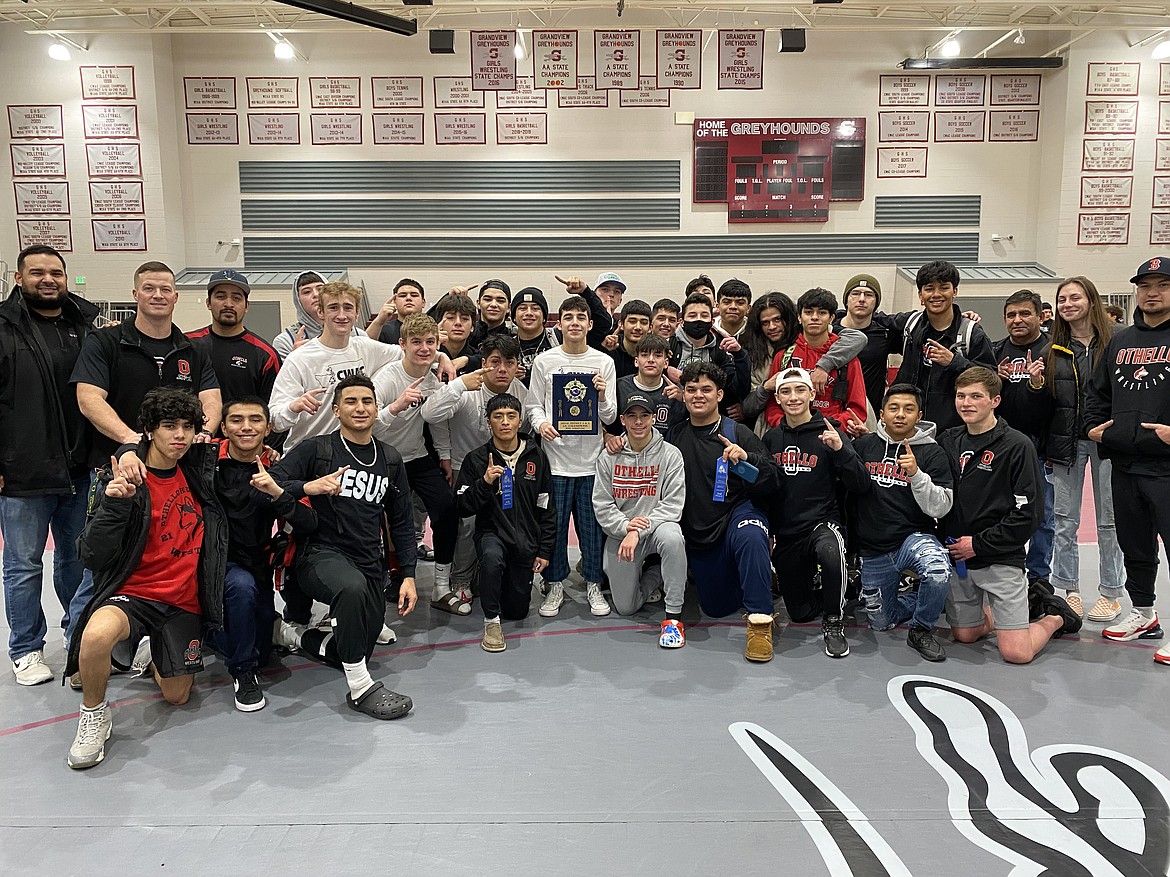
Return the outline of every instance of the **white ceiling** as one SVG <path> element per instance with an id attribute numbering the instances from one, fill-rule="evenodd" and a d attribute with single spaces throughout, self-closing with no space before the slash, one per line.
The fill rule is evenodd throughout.
<path id="1" fill-rule="evenodd" d="M 546 0 L 537 3 L 514 0 L 435 0 L 435 6 L 407 6 L 382 0 L 359 0 L 359 4 L 418 22 L 419 30 L 442 28 L 459 30 L 488 27 L 598 27 L 609 23 L 616 27 L 749 27 L 860 31 L 882 30 L 946 32 L 953 29 L 999 31 L 1009 28 L 1071 34 L 1105 30 L 1125 32 L 1133 43 L 1170 26 L 1170 3 L 1115 0 L 1040 3 L 1015 0 L 845 0 L 840 4 L 815 4 L 810 0 L 777 3 L 764 0 L 624 0 L 624 15 L 617 16 L 617 0 Z M 23 25 L 26 30 L 76 34 L 107 32 L 244 32 L 273 29 L 289 33 L 351 31 L 363 28 L 268 0 L 219 0 L 215 2 L 141 2 L 137 0 L 0 0 L 0 20 Z"/>

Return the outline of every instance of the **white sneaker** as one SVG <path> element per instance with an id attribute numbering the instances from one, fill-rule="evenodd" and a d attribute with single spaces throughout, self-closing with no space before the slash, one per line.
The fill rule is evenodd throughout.
<path id="1" fill-rule="evenodd" d="M 604 596 L 601 593 L 599 584 L 591 582 L 587 584 L 587 590 L 586 594 L 591 613 L 595 616 L 606 616 L 611 613 L 611 608 Z"/>
<path id="2" fill-rule="evenodd" d="M 53 673 L 45 661 L 43 651 L 37 650 L 25 655 L 13 663 L 13 670 L 18 684 L 26 686 L 33 686 L 50 681 L 54 678 Z"/>
<path id="3" fill-rule="evenodd" d="M 144 637 L 140 642 L 133 660 L 131 670 L 131 675 L 138 678 L 148 675 L 148 670 L 152 660 L 150 640 L 149 637 Z"/>
<path id="4" fill-rule="evenodd" d="M 377 638 L 377 643 L 383 645 L 396 643 L 397 639 L 397 636 L 394 630 L 387 625 L 383 624 L 382 629 Z"/>
<path id="5" fill-rule="evenodd" d="M 548 589 L 544 599 L 538 611 L 539 615 L 543 617 L 556 617 L 559 613 L 560 609 L 564 602 L 564 590 L 562 582 L 551 582 L 546 584 Z"/>
<path id="6" fill-rule="evenodd" d="M 112 722 L 107 704 L 100 709 L 90 710 L 81 708 L 78 730 L 67 758 L 68 767 L 75 769 L 85 769 L 95 766 L 103 760 L 105 754 L 104 747 L 112 732 Z"/>
<path id="7" fill-rule="evenodd" d="M 298 651 L 301 646 L 301 637 L 305 630 L 304 626 L 287 622 L 281 618 L 277 618 L 274 625 L 273 644 L 289 651 Z"/>
<path id="8" fill-rule="evenodd" d="M 1156 611 L 1151 619 L 1134 608 L 1129 615 L 1117 623 L 1104 628 L 1102 633 L 1105 638 L 1116 641 L 1128 641 L 1136 639 L 1157 639 L 1162 637 L 1163 633 L 1160 627 Z"/>
<path id="9" fill-rule="evenodd" d="M 1170 644 L 1157 650 L 1154 656 L 1154 662 L 1170 666 Z"/>

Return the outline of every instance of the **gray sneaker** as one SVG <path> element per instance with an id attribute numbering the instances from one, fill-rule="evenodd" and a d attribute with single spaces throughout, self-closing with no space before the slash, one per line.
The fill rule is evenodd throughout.
<path id="1" fill-rule="evenodd" d="M 564 591 L 562 582 L 550 582 L 548 585 L 548 590 L 544 599 L 538 611 L 539 615 L 543 617 L 556 617 L 559 613 L 561 607 L 564 602 Z"/>
<path id="2" fill-rule="evenodd" d="M 925 659 L 932 662 L 940 662 L 946 659 L 945 650 L 934 635 L 932 631 L 911 625 L 908 632 L 906 641 L 908 646 L 916 650 Z"/>
<path id="3" fill-rule="evenodd" d="M 42 650 L 36 650 L 26 654 L 13 663 L 13 670 L 17 683 L 24 686 L 34 686 L 53 680 L 53 673 L 45 661 Z"/>
<path id="4" fill-rule="evenodd" d="M 81 708 L 78 730 L 68 755 L 67 764 L 71 769 L 86 769 L 95 766 L 103 760 L 105 755 L 105 744 L 112 734 L 112 724 L 108 704 L 99 709 L 91 710 Z"/>

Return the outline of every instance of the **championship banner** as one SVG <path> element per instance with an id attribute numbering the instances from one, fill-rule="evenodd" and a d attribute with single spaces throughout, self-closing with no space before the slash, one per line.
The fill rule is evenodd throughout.
<path id="1" fill-rule="evenodd" d="M 516 59 L 515 55 L 516 39 L 516 31 L 471 31 L 471 71 L 472 89 L 477 90 L 510 91 L 516 88 Z"/>
<path id="2" fill-rule="evenodd" d="M 578 88 L 578 33 L 574 30 L 533 30 L 531 34 L 535 89 L 574 89 Z"/>
<path id="3" fill-rule="evenodd" d="M 657 89 L 701 89 L 701 59 L 703 35 L 702 30 L 657 30 Z"/>
<path id="4" fill-rule="evenodd" d="M 718 35 L 718 89 L 759 89 L 763 88 L 764 30 L 719 30 Z"/>
<path id="5" fill-rule="evenodd" d="M 640 41 L 640 33 L 636 31 L 595 31 L 595 71 L 596 89 L 639 89 Z"/>

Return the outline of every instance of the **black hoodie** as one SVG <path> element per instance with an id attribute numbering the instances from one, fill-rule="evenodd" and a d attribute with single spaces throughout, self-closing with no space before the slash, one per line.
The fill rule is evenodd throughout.
<path id="1" fill-rule="evenodd" d="M 721 416 L 715 423 L 697 428 L 689 419 L 676 424 L 669 430 L 668 441 L 680 450 L 684 460 L 686 476 L 686 500 L 680 524 L 689 548 L 710 548 L 722 539 L 732 511 L 743 502 L 750 500 L 763 510 L 768 497 L 774 494 L 777 484 L 775 466 L 759 438 L 746 426 Z M 734 428 L 735 442 L 748 453 L 747 461 L 759 470 L 756 482 L 749 484 L 733 472 L 729 472 L 725 500 L 719 503 L 713 499 L 717 459 L 722 456 L 725 447 L 719 437 L 731 434 Z"/>
<path id="2" fill-rule="evenodd" d="M 1132 326 L 1120 330 L 1110 339 L 1091 377 L 1085 402 L 1084 425 L 1090 430 L 1112 419 L 1115 423 L 1105 430 L 1099 449 L 1102 456 L 1124 471 L 1141 475 L 1170 475 L 1170 446 L 1159 439 L 1155 431 L 1141 426 L 1143 422 L 1170 424 L 1170 338 L 1170 320 L 1152 328 L 1146 324 L 1142 312 L 1136 311 Z"/>
<path id="3" fill-rule="evenodd" d="M 975 556 L 966 562 L 969 568 L 985 568 L 995 563 L 1025 569 L 1025 545 L 1041 524 L 1044 516 L 1043 477 L 1037 455 L 1030 439 L 998 418 L 991 431 L 969 437 L 965 425 L 946 430 L 938 440 L 958 475 L 952 508 L 942 521 L 943 533 L 950 537 L 971 536 Z"/>
<path id="4" fill-rule="evenodd" d="M 557 523 L 550 468 L 547 458 L 535 441 L 526 436 L 521 436 L 525 446 L 514 467 L 512 508 L 505 510 L 502 505 L 500 480 L 489 485 L 484 479 L 490 453 L 498 466 L 504 463 L 503 456 L 491 441 L 469 452 L 464 459 L 455 490 L 456 504 L 460 517 L 476 516 L 475 533 L 495 533 L 510 551 L 514 560 L 527 560 L 540 557 L 551 561 L 555 542 Z"/>
<path id="5" fill-rule="evenodd" d="M 819 437 L 831 426 L 819 412 L 813 412 L 810 421 L 795 427 L 789 426 L 786 418 L 765 434 L 763 441 L 778 467 L 780 488 L 772 498 L 768 508 L 772 532 L 778 539 L 789 540 L 809 532 L 818 524 L 824 522 L 842 523 L 842 514 L 838 500 L 838 480 L 851 491 L 868 490 L 868 473 L 858 458 L 848 437 L 838 429 L 843 444 L 839 451 L 832 451 Z"/>

